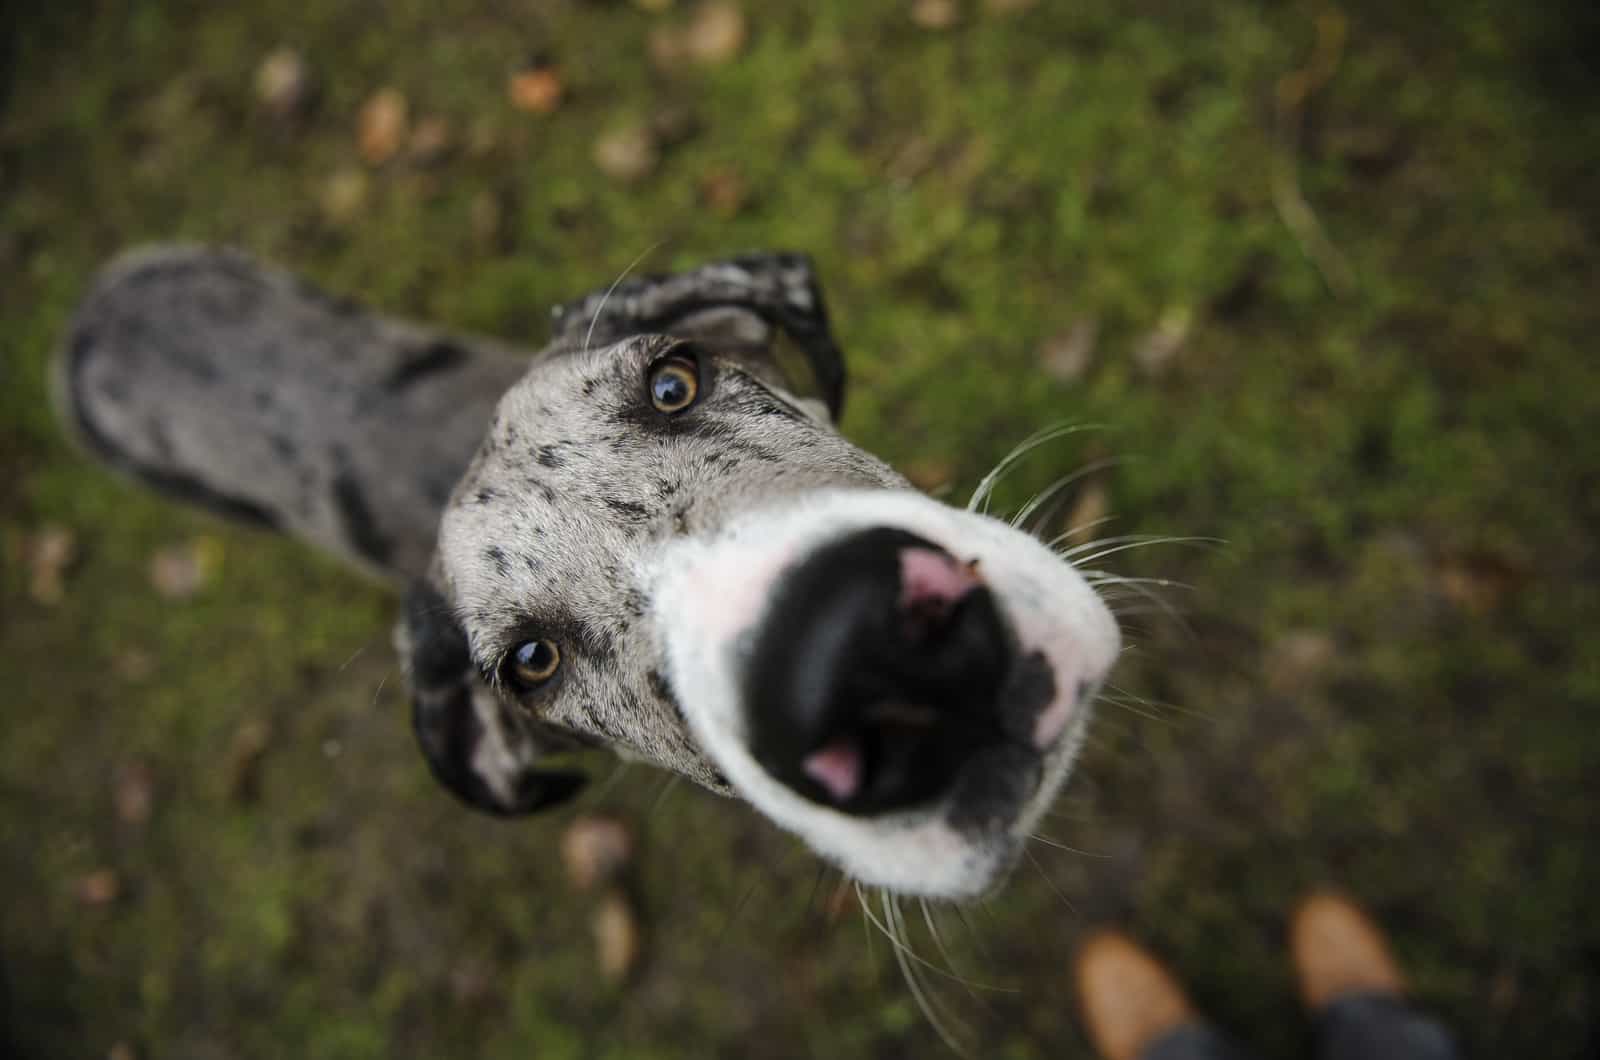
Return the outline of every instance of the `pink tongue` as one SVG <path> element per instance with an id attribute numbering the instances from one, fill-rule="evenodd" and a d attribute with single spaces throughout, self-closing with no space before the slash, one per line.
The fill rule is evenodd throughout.
<path id="1" fill-rule="evenodd" d="M 901 607 L 909 611 L 932 604 L 938 612 L 958 601 L 979 584 L 979 580 L 969 568 L 959 563 L 949 556 L 931 549 L 910 547 L 900 552 L 901 584 Z"/>
<path id="2" fill-rule="evenodd" d="M 805 773 L 823 787 L 835 801 L 844 802 L 856 793 L 861 782 L 862 758 L 859 746 L 853 742 L 841 740 L 809 755 L 801 764 Z"/>

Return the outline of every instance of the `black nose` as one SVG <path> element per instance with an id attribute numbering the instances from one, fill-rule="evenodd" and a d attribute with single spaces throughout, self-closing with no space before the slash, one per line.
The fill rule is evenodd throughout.
<path id="1" fill-rule="evenodd" d="M 878 813 L 929 801 L 951 785 L 963 762 L 1002 739 L 994 703 L 1017 652 L 980 572 L 931 542 L 900 529 L 874 528 L 852 534 L 818 550 L 781 577 L 744 673 L 752 753 L 767 771 L 806 797 L 854 814 Z"/>

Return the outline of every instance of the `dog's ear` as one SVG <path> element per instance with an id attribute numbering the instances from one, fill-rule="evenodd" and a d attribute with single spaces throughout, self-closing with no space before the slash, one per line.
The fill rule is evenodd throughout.
<path id="1" fill-rule="evenodd" d="M 836 422 L 843 408 L 845 379 L 843 356 L 833 337 L 812 262 L 805 254 L 779 252 L 748 254 L 707 264 L 687 272 L 630 279 L 553 309 L 553 345 L 575 349 L 609 344 L 637 334 L 659 333 L 709 341 L 713 346 L 741 329 L 736 318 L 741 315 L 756 335 L 731 336 L 752 345 L 771 346 L 779 330 L 803 352 L 810 371 L 812 387 Z"/>
<path id="2" fill-rule="evenodd" d="M 396 641 L 412 684 L 412 729 L 434 778 L 469 807 L 497 816 L 516 816 L 535 812 L 568 800 L 585 782 L 581 773 L 539 769 L 537 765 L 544 752 L 526 723 L 483 681 L 472 662 L 466 636 L 444 597 L 429 582 L 418 580 L 407 593 Z"/>

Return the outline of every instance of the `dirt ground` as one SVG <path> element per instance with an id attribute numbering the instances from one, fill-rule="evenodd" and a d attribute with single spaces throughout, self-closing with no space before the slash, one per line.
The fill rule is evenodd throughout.
<path id="1" fill-rule="evenodd" d="M 1390 928 L 1418 993 L 1482 1056 L 1588 1056 L 1600 1045 L 1600 917 L 1595 916 L 1600 502 L 1600 19 L 1593 4 L 942 0 L 695 5 L 688 0 L 311 0 L 297 4 L 14 2 L 0 16 L 0 1051 L 23 1057 L 920 1057 L 948 1055 L 883 940 L 833 873 L 743 808 L 635 768 L 596 784 L 575 811 L 513 824 L 470 817 L 433 786 L 413 748 L 387 633 L 394 600 L 304 549 L 161 503 L 95 468 L 63 444 L 47 399 L 46 363 L 94 266 L 127 245 L 173 239 L 235 243 L 384 309 L 537 345 L 550 303 L 606 284 L 640 254 L 657 271 L 748 248 L 801 248 L 816 257 L 853 375 L 844 430 L 932 491 L 960 500 L 1016 441 L 1059 421 L 1104 425 L 1039 452 L 1006 481 L 998 506 L 1013 509 L 1063 472 L 1115 457 L 1075 495 L 1077 514 L 1109 514 L 1103 533 L 1199 536 L 1221 544 L 1150 546 L 1106 558 L 1109 570 L 1184 583 L 1160 593 L 1178 614 L 1128 601 L 1129 651 L 1067 797 L 1007 889 L 973 908 L 931 911 L 948 956 L 908 906 L 917 952 L 980 986 L 924 975 L 974 1056 L 1015 1059 L 1087 1056 L 1066 982 L 1074 940 L 1099 923 L 1124 923 L 1181 967 L 1205 1009 L 1261 1047 L 1292 1056 L 1305 1040 L 1284 956 L 1283 912 L 1305 887 L 1334 882 L 1364 899 Z M 597 902 L 567 885 L 556 850 L 573 814 L 605 810 L 629 822 L 641 848 L 625 887 L 642 929 L 641 958 L 620 985 L 601 975 L 591 925 Z M 288 48 L 307 77 L 258 86 L 263 61 Z M 360 115 L 387 88 L 389 116 Z"/>

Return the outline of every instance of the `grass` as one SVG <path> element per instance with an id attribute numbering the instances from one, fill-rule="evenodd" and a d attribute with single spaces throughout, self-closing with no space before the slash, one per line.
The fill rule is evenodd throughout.
<path id="1" fill-rule="evenodd" d="M 0 602 L 0 960 L 13 1053 L 98 1056 L 127 1041 L 154 1057 L 938 1056 L 885 943 L 834 909 L 809 855 L 740 808 L 630 771 L 599 800 L 642 829 L 636 889 L 648 930 L 648 958 L 629 986 L 608 987 L 595 971 L 586 900 L 567 891 L 554 854 L 562 818 L 510 826 L 466 817 L 432 787 L 410 745 L 385 633 L 393 601 L 295 545 L 223 526 L 141 495 L 68 451 L 46 402 L 45 362 L 95 264 L 131 243 L 182 238 L 236 243 L 389 310 L 537 344 L 550 303 L 603 285 L 652 243 L 651 270 L 751 247 L 800 247 L 817 257 L 853 375 L 845 433 L 959 495 L 1028 432 L 1065 419 L 1109 425 L 1039 454 L 1003 485 L 1003 508 L 1085 462 L 1113 454 L 1108 532 L 1204 535 L 1224 547 L 1136 549 L 1111 561 L 1118 572 L 1184 581 L 1183 622 L 1140 617 L 1116 684 L 1150 704 L 1108 705 L 1049 834 L 1092 857 L 1039 846 L 1005 893 L 942 926 L 963 969 L 1019 989 L 971 997 L 941 982 L 986 1057 L 1084 1056 L 1065 974 L 1075 938 L 1098 922 L 1124 922 L 1179 966 L 1206 1010 L 1262 1047 L 1288 1053 L 1304 1040 L 1283 955 L 1283 911 L 1305 886 L 1338 882 L 1366 900 L 1390 928 L 1419 993 L 1481 1055 L 1580 1055 L 1595 1045 L 1600 923 L 1591 913 L 1596 762 L 1600 378 L 1595 17 L 1585 5 L 1074 2 L 999 14 L 973 0 L 950 30 L 919 29 L 903 4 L 748 4 L 749 42 L 724 64 L 659 71 L 648 58 L 651 29 L 686 18 L 616 3 L 77 4 L 12 18 L 0 99 L 0 517 L 6 558 Z M 385 84 L 478 145 L 431 169 L 373 169 L 356 215 L 333 221 L 322 203 L 333 175 L 356 168 L 355 110 Z M 677 107 L 699 127 L 637 185 L 607 180 L 590 158 L 599 135 Z M 254 67 L 278 44 L 300 48 L 321 80 L 321 103 L 302 128 L 286 133 L 254 104 Z M 222 559 L 196 599 L 162 600 L 145 573 L 153 550 L 199 537 Z M 48 524 L 74 530 L 81 555 L 56 606 L 28 594 L 27 541 Z M 504 77 L 535 51 L 561 64 L 570 96 L 545 118 L 509 106 Z M 1086 371 L 1068 380 L 1040 368 L 1049 340 L 1091 320 L 1097 337 Z M 151 820 L 134 827 L 111 812 L 117 776 L 136 762 L 155 778 Z M 84 904 L 78 881 L 104 867 L 122 882 L 115 902 Z M 1285 187 L 1303 197 L 1327 248 L 1284 205 Z M 1159 369 L 1143 355 L 1161 330 L 1182 338 Z M 708 180 L 742 185 L 736 205 L 707 206 Z M 249 768 L 240 740 L 266 726 L 266 752 Z"/>

